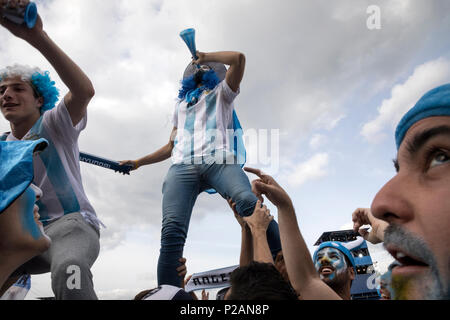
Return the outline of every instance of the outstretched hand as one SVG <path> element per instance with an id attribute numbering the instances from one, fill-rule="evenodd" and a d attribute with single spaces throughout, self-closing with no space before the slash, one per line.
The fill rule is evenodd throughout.
<path id="1" fill-rule="evenodd" d="M 123 161 L 119 161 L 119 165 L 123 166 L 124 165 L 128 165 L 132 167 L 131 170 L 133 171 L 139 168 L 139 165 L 137 160 L 121 160 Z"/>
<path id="2" fill-rule="evenodd" d="M 283 188 L 278 184 L 274 178 L 269 175 L 265 174 L 260 170 L 255 168 L 245 167 L 244 170 L 251 173 L 256 175 L 260 178 L 252 181 L 252 191 L 262 203 L 264 200 L 262 195 L 265 195 L 273 204 L 279 208 L 284 208 L 290 206 L 292 206 L 292 202 L 289 196 Z"/>
<path id="3" fill-rule="evenodd" d="M 20 25 L 10 21 L 6 18 L 4 18 L 0 13 L 0 24 L 7 29 L 14 35 L 28 42 L 33 41 L 31 40 L 36 40 L 37 36 L 43 32 L 43 23 L 41 17 L 38 15 L 36 23 L 34 27 L 30 29 L 24 24 L 20 24 Z M 0 0 L 0 12 L 2 7 L 8 3 L 8 7 L 11 8 L 21 7 L 25 7 L 29 4 L 30 0 L 9 0 L 9 2 L 6 0 Z"/>
<path id="4" fill-rule="evenodd" d="M 375 218 L 372 214 L 370 208 L 358 208 L 352 213 L 353 229 L 354 231 L 359 233 L 364 239 L 374 244 L 378 243 L 383 242 L 384 238 L 384 231 L 388 224 L 388 223 L 382 220 Z M 364 225 L 370 225 L 372 228 L 370 232 L 366 230 L 360 228 Z"/>

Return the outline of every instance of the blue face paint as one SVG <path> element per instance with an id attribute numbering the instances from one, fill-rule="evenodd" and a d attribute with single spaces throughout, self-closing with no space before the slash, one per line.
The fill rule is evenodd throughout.
<path id="1" fill-rule="evenodd" d="M 34 207 L 36 200 L 36 194 L 34 190 L 29 186 L 22 195 L 17 199 L 19 210 L 20 217 L 22 222 L 23 230 L 28 233 L 36 240 L 43 236 L 41 231 L 38 226 L 34 218 Z"/>
<path id="2" fill-rule="evenodd" d="M 320 272 L 320 278 L 323 279 L 327 278 L 332 281 L 337 275 L 343 273 L 347 269 L 347 265 L 344 254 L 339 250 L 332 248 L 326 247 L 319 251 L 316 258 L 315 265 L 317 272 Z M 326 274 L 322 274 L 321 270 L 329 266 L 332 272 Z"/>

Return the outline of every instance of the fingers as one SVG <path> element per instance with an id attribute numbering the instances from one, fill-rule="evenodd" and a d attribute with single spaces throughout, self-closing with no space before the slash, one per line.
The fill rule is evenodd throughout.
<path id="1" fill-rule="evenodd" d="M 246 171 L 250 173 L 252 173 L 256 175 L 261 179 L 265 181 L 265 178 L 269 177 L 265 174 L 259 169 L 248 167 L 244 167 L 244 171 Z"/>
<path id="2" fill-rule="evenodd" d="M 266 214 L 267 216 L 269 221 L 272 221 L 274 218 L 273 214 L 272 216 L 269 209 L 266 210 Z"/>
<path id="3" fill-rule="evenodd" d="M 232 198 L 228 198 L 227 201 L 230 207 L 233 211 L 234 212 L 236 213 L 236 203 L 232 201 Z"/>
<path id="4" fill-rule="evenodd" d="M 270 201 L 270 193 L 275 191 L 276 189 L 274 186 L 267 183 L 263 181 L 259 180 L 255 180 L 253 184 L 253 186 L 255 190 L 255 195 L 261 199 L 262 199 L 261 195 L 264 194 L 268 196 Z"/>
<path id="5" fill-rule="evenodd" d="M 244 171 L 246 171 L 252 173 L 256 175 L 260 178 L 262 182 L 267 183 L 276 184 L 276 181 L 269 175 L 265 173 L 259 169 L 248 167 L 244 167 Z"/>
<path id="6" fill-rule="evenodd" d="M 198 58 L 192 57 L 193 62 L 191 63 L 199 65 L 203 62 L 204 53 L 197 50 L 196 53 L 196 57 Z"/>
<path id="7" fill-rule="evenodd" d="M 366 241 L 369 235 L 369 232 L 368 231 L 364 229 L 359 229 L 361 230 L 357 230 L 362 237 L 363 237 Z"/>
<path id="8" fill-rule="evenodd" d="M 261 170 L 259 169 L 248 167 L 244 167 L 244 171 L 246 171 L 254 174 L 260 176 L 261 174 Z"/>
<path id="9" fill-rule="evenodd" d="M 178 276 L 183 277 L 185 276 L 187 272 L 187 268 L 185 262 L 186 264 L 186 258 L 180 258 L 179 261 L 181 264 L 180 266 L 176 268 L 177 272 L 178 272 Z"/>
<path id="10" fill-rule="evenodd" d="M 354 224 L 353 228 L 355 232 L 359 232 L 357 231 L 364 225 L 369 225 L 372 223 L 371 222 L 368 215 L 370 214 L 370 213 L 369 209 L 365 208 L 357 208 L 352 214 L 352 220 Z"/>
<path id="11" fill-rule="evenodd" d="M 261 191 L 258 188 L 256 184 L 257 181 L 261 181 L 259 179 L 257 180 L 253 180 L 251 183 L 252 192 L 253 192 L 258 199 L 259 201 L 264 202 Z"/>
<path id="12" fill-rule="evenodd" d="M 258 200 L 255 206 L 255 208 L 252 214 L 252 215 L 243 218 L 244 221 L 249 225 L 250 229 L 254 230 L 259 229 L 267 229 L 267 228 L 270 223 L 274 218 L 270 213 L 270 211 L 267 207 L 266 205 L 261 206 L 261 202 Z"/>
<path id="13" fill-rule="evenodd" d="M 202 291 L 202 300 L 209 300 L 209 292 L 206 292 L 204 288 Z"/>
<path id="14" fill-rule="evenodd" d="M 29 3 L 31 1 L 27 0 L 19 0 L 19 6 L 24 7 L 26 7 Z"/>
<path id="15" fill-rule="evenodd" d="M 139 165 L 137 160 L 121 160 L 123 161 L 119 161 L 119 165 L 123 166 L 124 165 L 128 165 L 132 166 L 131 170 L 135 170 L 139 168 Z"/>

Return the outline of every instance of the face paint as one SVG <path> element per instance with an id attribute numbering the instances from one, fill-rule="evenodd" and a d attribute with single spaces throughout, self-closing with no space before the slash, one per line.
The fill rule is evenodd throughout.
<path id="1" fill-rule="evenodd" d="M 393 268 L 391 273 L 392 281 L 391 286 L 393 290 L 392 297 L 396 300 L 427 299 L 435 300 L 442 299 L 448 299 L 448 297 L 444 277 L 440 275 L 437 261 L 435 256 L 429 247 L 422 239 L 407 231 L 399 225 L 391 224 L 385 230 L 384 244 L 386 247 L 393 246 L 400 249 L 424 263 L 423 271 L 415 274 L 403 274 L 401 270 L 408 267 L 408 259 L 405 266 L 400 262 L 397 266 Z"/>
<path id="2" fill-rule="evenodd" d="M 43 236 L 41 229 L 36 222 L 34 216 L 34 210 L 37 194 L 38 187 L 30 187 L 26 189 L 24 193 L 17 199 L 19 210 L 21 220 L 24 231 L 30 234 L 36 240 Z"/>
<path id="3" fill-rule="evenodd" d="M 332 280 L 339 274 L 343 273 L 347 269 L 347 265 L 344 254 L 338 250 L 333 248 L 327 248 L 324 248 L 317 253 L 317 257 L 315 263 L 315 267 L 320 276 L 321 280 L 326 279 Z"/>

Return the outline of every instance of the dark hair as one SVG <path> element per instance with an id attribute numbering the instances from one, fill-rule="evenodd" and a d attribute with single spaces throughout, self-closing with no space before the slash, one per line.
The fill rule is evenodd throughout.
<path id="1" fill-rule="evenodd" d="M 229 300 L 297 300 L 297 295 L 283 278 L 273 264 L 252 261 L 249 265 L 237 268 L 232 273 L 230 278 L 231 286 L 231 291 L 228 297 Z"/>

